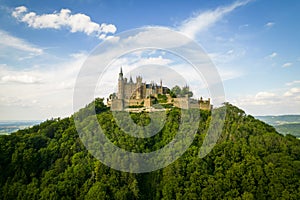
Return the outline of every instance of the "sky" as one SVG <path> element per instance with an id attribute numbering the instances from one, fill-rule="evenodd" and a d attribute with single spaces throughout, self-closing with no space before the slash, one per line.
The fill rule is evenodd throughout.
<path id="1" fill-rule="evenodd" d="M 114 38 L 126 31 L 143 27 L 166 27 L 172 30 L 177 31 L 199 44 L 207 54 L 217 69 L 222 79 L 226 100 L 244 110 L 250 115 L 267 115 L 300 114 L 300 24 L 297 20 L 300 16 L 300 1 L 259 0 L 237 1 L 224 0 L 158 1 L 85 0 L 35 1 L 0 0 L 0 120 L 43 120 L 55 117 L 65 117 L 73 114 L 73 92 L 77 76 L 84 63 L 93 50 L 100 44 Z M 139 62 L 146 64 L 154 60 L 154 64 L 167 64 L 171 58 L 156 52 L 140 58 Z M 115 84 L 119 74 L 111 75 L 111 83 Z M 124 71 L 129 75 L 129 69 L 125 67 Z"/>

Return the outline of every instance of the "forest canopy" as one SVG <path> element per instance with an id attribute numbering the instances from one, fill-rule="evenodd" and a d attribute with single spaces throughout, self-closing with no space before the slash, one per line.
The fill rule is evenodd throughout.
<path id="1" fill-rule="evenodd" d="M 7 135 L 0 136 L 0 199 L 300 199 L 300 141 L 293 136 L 278 134 L 273 127 L 258 120 L 231 104 L 225 104 L 227 111 L 226 119 L 222 134 L 217 144 L 209 154 L 202 159 L 198 157 L 198 153 L 208 128 L 211 117 L 210 111 L 201 111 L 201 118 L 196 136 L 188 150 L 177 160 L 165 168 L 148 173 L 137 174 L 117 171 L 106 166 L 92 156 L 82 143 L 75 128 L 74 117 L 80 117 L 85 125 L 92 130 L 89 118 L 96 114 L 98 120 L 106 135 L 117 146 L 135 152 L 149 152 L 161 148 L 172 140 L 179 126 L 180 110 L 175 108 L 170 109 L 167 113 L 166 122 L 162 130 L 155 136 L 145 139 L 131 137 L 120 129 L 114 120 L 112 113 L 103 103 L 102 99 L 97 99 L 70 117 L 62 119 L 50 119 L 38 125 Z M 132 113 L 131 117 L 135 123 L 142 125 L 149 123 L 149 117 L 147 113 Z"/>

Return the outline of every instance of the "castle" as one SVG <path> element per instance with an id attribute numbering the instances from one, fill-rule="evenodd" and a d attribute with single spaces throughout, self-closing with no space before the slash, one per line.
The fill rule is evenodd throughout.
<path id="1" fill-rule="evenodd" d="M 131 75 L 129 81 L 123 77 L 123 72 L 121 67 L 118 80 L 118 89 L 117 93 L 111 94 L 107 100 L 107 106 L 112 108 L 110 109 L 114 111 L 119 111 L 128 110 L 134 112 L 138 112 L 143 110 L 148 111 L 154 111 L 158 104 L 160 108 L 164 108 L 179 107 L 185 109 L 194 108 L 198 108 L 204 110 L 211 110 L 212 106 L 210 103 L 210 99 L 206 100 L 203 100 L 202 97 L 198 100 L 191 98 L 190 92 L 188 86 L 183 87 L 182 90 L 188 92 L 185 94 L 174 94 L 168 87 L 164 87 L 161 80 L 159 85 L 153 82 L 147 84 L 146 82 L 142 82 L 142 76 L 136 76 L 136 82 L 133 81 Z"/>

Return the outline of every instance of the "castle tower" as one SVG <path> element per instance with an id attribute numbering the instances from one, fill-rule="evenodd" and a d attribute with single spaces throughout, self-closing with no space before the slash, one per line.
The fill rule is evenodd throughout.
<path id="1" fill-rule="evenodd" d="M 137 76 L 136 79 L 136 98 L 138 99 L 142 99 L 143 97 L 143 91 L 142 82 L 142 78 L 141 76 Z"/>
<path id="2" fill-rule="evenodd" d="M 118 90 L 117 95 L 118 99 L 124 99 L 124 82 L 122 68 L 121 66 L 120 70 L 118 82 Z"/>
<path id="3" fill-rule="evenodd" d="M 158 90 L 158 92 L 159 94 L 163 94 L 163 89 L 162 82 L 162 78 L 160 81 L 160 86 Z"/>

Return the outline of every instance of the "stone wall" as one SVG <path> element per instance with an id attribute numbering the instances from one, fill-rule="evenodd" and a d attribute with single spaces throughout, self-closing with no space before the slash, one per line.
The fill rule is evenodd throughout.
<path id="1" fill-rule="evenodd" d="M 124 108 L 124 103 L 123 99 L 113 99 L 111 102 L 111 110 L 114 111 L 122 111 Z"/>
<path id="2" fill-rule="evenodd" d="M 173 104 L 176 108 L 177 107 L 184 109 L 189 109 L 189 101 L 188 97 L 183 97 L 179 98 L 173 98 L 174 101 Z"/>

